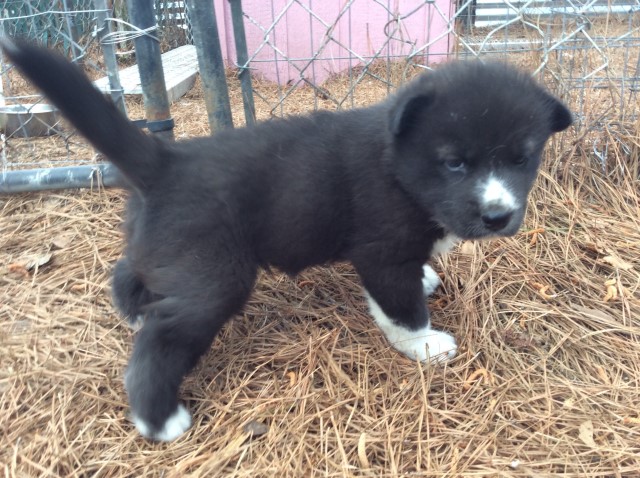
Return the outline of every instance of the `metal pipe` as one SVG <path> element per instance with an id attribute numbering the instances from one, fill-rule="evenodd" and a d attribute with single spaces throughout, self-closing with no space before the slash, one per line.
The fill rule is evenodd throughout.
<path id="1" fill-rule="evenodd" d="M 0 173 L 0 194 L 77 188 L 91 188 L 99 185 L 107 187 L 122 187 L 126 185 L 125 179 L 117 169 L 110 163 L 99 163 L 101 164 L 69 167 L 58 167 L 26 170 L 6 171 Z"/>
<path id="2" fill-rule="evenodd" d="M 186 0 L 189 16 L 192 26 L 194 44 L 196 48 L 201 78 L 210 127 L 212 134 L 221 129 L 233 127 L 232 118 L 223 60 L 219 37 L 214 4 L 213 0 Z"/>
<path id="3" fill-rule="evenodd" d="M 147 34 L 143 34 L 134 40 L 137 61 L 144 101 L 147 126 L 150 131 L 168 139 L 174 139 L 173 128 L 174 124 L 170 114 L 170 110 L 162 64 L 161 52 L 158 40 Z M 153 0 L 127 0 L 127 7 L 131 23 L 141 30 L 149 29 L 156 26 L 153 4 Z"/>
<path id="4" fill-rule="evenodd" d="M 255 109 L 250 69 L 248 63 L 249 59 L 247 45 L 246 36 L 244 26 L 242 4 L 241 0 L 229 0 L 231 7 L 231 12 L 237 59 L 237 65 L 240 70 L 238 76 L 240 81 L 241 87 L 245 118 L 247 125 L 254 124 L 256 120 Z"/>
<path id="5" fill-rule="evenodd" d="M 102 43 L 103 37 L 111 32 L 111 24 L 107 19 L 113 14 L 109 15 L 112 11 L 108 4 L 107 0 L 93 0 L 95 10 L 96 8 L 97 30 L 97 34 L 102 50 L 108 77 L 110 94 L 113 102 L 123 114 L 127 115 L 124 97 L 124 91 L 120 83 L 119 72 L 116 56 L 115 48 L 112 43 Z"/>

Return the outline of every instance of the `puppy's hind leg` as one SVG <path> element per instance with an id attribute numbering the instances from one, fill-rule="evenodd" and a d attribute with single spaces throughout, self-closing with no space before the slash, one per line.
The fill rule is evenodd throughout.
<path id="1" fill-rule="evenodd" d="M 143 308 L 154 300 L 157 300 L 136 275 L 131 266 L 129 259 L 126 256 L 117 261 L 113 271 L 112 286 L 112 296 L 115 307 L 127 320 L 131 328 L 137 330 L 141 328 L 144 322 L 144 315 Z"/>
<path id="2" fill-rule="evenodd" d="M 191 426 L 191 418 L 184 406 L 178 403 L 177 393 L 184 377 L 189 373 L 203 354 L 207 352 L 215 336 L 226 321 L 239 311 L 249 296 L 255 277 L 255 268 L 237 266 L 224 269 L 220 267 L 202 268 L 198 271 L 188 270 L 166 272 L 174 282 L 163 284 L 174 290 L 174 294 L 166 294 L 165 298 L 149 305 L 150 315 L 136 337 L 134 348 L 125 376 L 125 382 L 134 424 L 142 435 L 153 440 L 168 441 L 176 439 Z M 167 281 L 166 275 L 161 281 Z"/>

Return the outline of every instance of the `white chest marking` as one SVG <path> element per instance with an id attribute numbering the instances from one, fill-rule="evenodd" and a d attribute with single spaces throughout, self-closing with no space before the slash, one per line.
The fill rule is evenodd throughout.
<path id="1" fill-rule="evenodd" d="M 422 280 L 424 293 L 427 297 L 433 294 L 438 287 L 441 283 L 440 278 L 433 268 L 428 265 L 423 265 L 423 278 Z"/>
<path id="2" fill-rule="evenodd" d="M 438 240 L 433 244 L 431 252 L 431 257 L 438 255 L 444 254 L 448 252 L 459 242 L 459 238 L 453 234 L 449 234 L 442 238 Z"/>

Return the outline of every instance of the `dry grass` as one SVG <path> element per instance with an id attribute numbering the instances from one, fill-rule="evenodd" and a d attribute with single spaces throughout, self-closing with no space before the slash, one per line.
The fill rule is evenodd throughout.
<path id="1" fill-rule="evenodd" d="M 348 265 L 308 270 L 294 280 L 278 273 L 263 274 L 245 313 L 227 325 L 209 353 L 185 383 L 181 394 L 194 414 L 194 428 L 173 444 L 152 444 L 140 438 L 129 421 L 121 376 L 132 344 L 132 333 L 113 311 L 109 297 L 109 273 L 122 248 L 120 224 L 125 194 L 112 190 L 31 194 L 0 198 L 0 463 L 5 477 L 60 476 L 237 476 L 436 476 L 637 476 L 640 465 L 640 210 L 638 127 L 590 132 L 590 140 L 609 145 L 608 168 L 603 171 L 582 134 L 586 129 L 554 139 L 532 198 L 525 226 L 515 238 L 485 243 L 467 243 L 435 264 L 444 275 L 444 285 L 430 301 L 436 326 L 454 332 L 460 344 L 459 356 L 445 368 L 415 364 L 391 350 L 368 316 L 357 277 Z M 173 107 L 177 137 L 207 134 L 206 115 L 198 87 Z M 298 108 L 333 107 L 308 89 L 295 92 Z M 41 154 L 67 154 L 63 141 L 54 138 L 28 143 Z M 362 104 L 387 94 L 384 85 L 362 85 Z M 237 86 L 231 90 L 235 118 L 242 117 Z M 131 116 L 142 117 L 140 104 L 129 101 Z M 259 83 L 265 96 L 278 94 L 275 87 Z M 258 102 L 259 118 L 268 117 L 269 105 Z"/>

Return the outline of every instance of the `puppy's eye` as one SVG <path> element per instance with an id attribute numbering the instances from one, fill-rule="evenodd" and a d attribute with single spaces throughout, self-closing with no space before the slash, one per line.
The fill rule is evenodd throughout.
<path id="1" fill-rule="evenodd" d="M 528 157 L 526 156 L 519 156 L 515 158 L 514 158 L 513 162 L 517 165 L 523 165 L 528 162 Z"/>
<path id="2" fill-rule="evenodd" d="M 456 158 L 453 158 L 445 160 L 445 165 L 450 171 L 459 172 L 464 170 L 466 165 L 464 161 L 462 159 Z"/>

